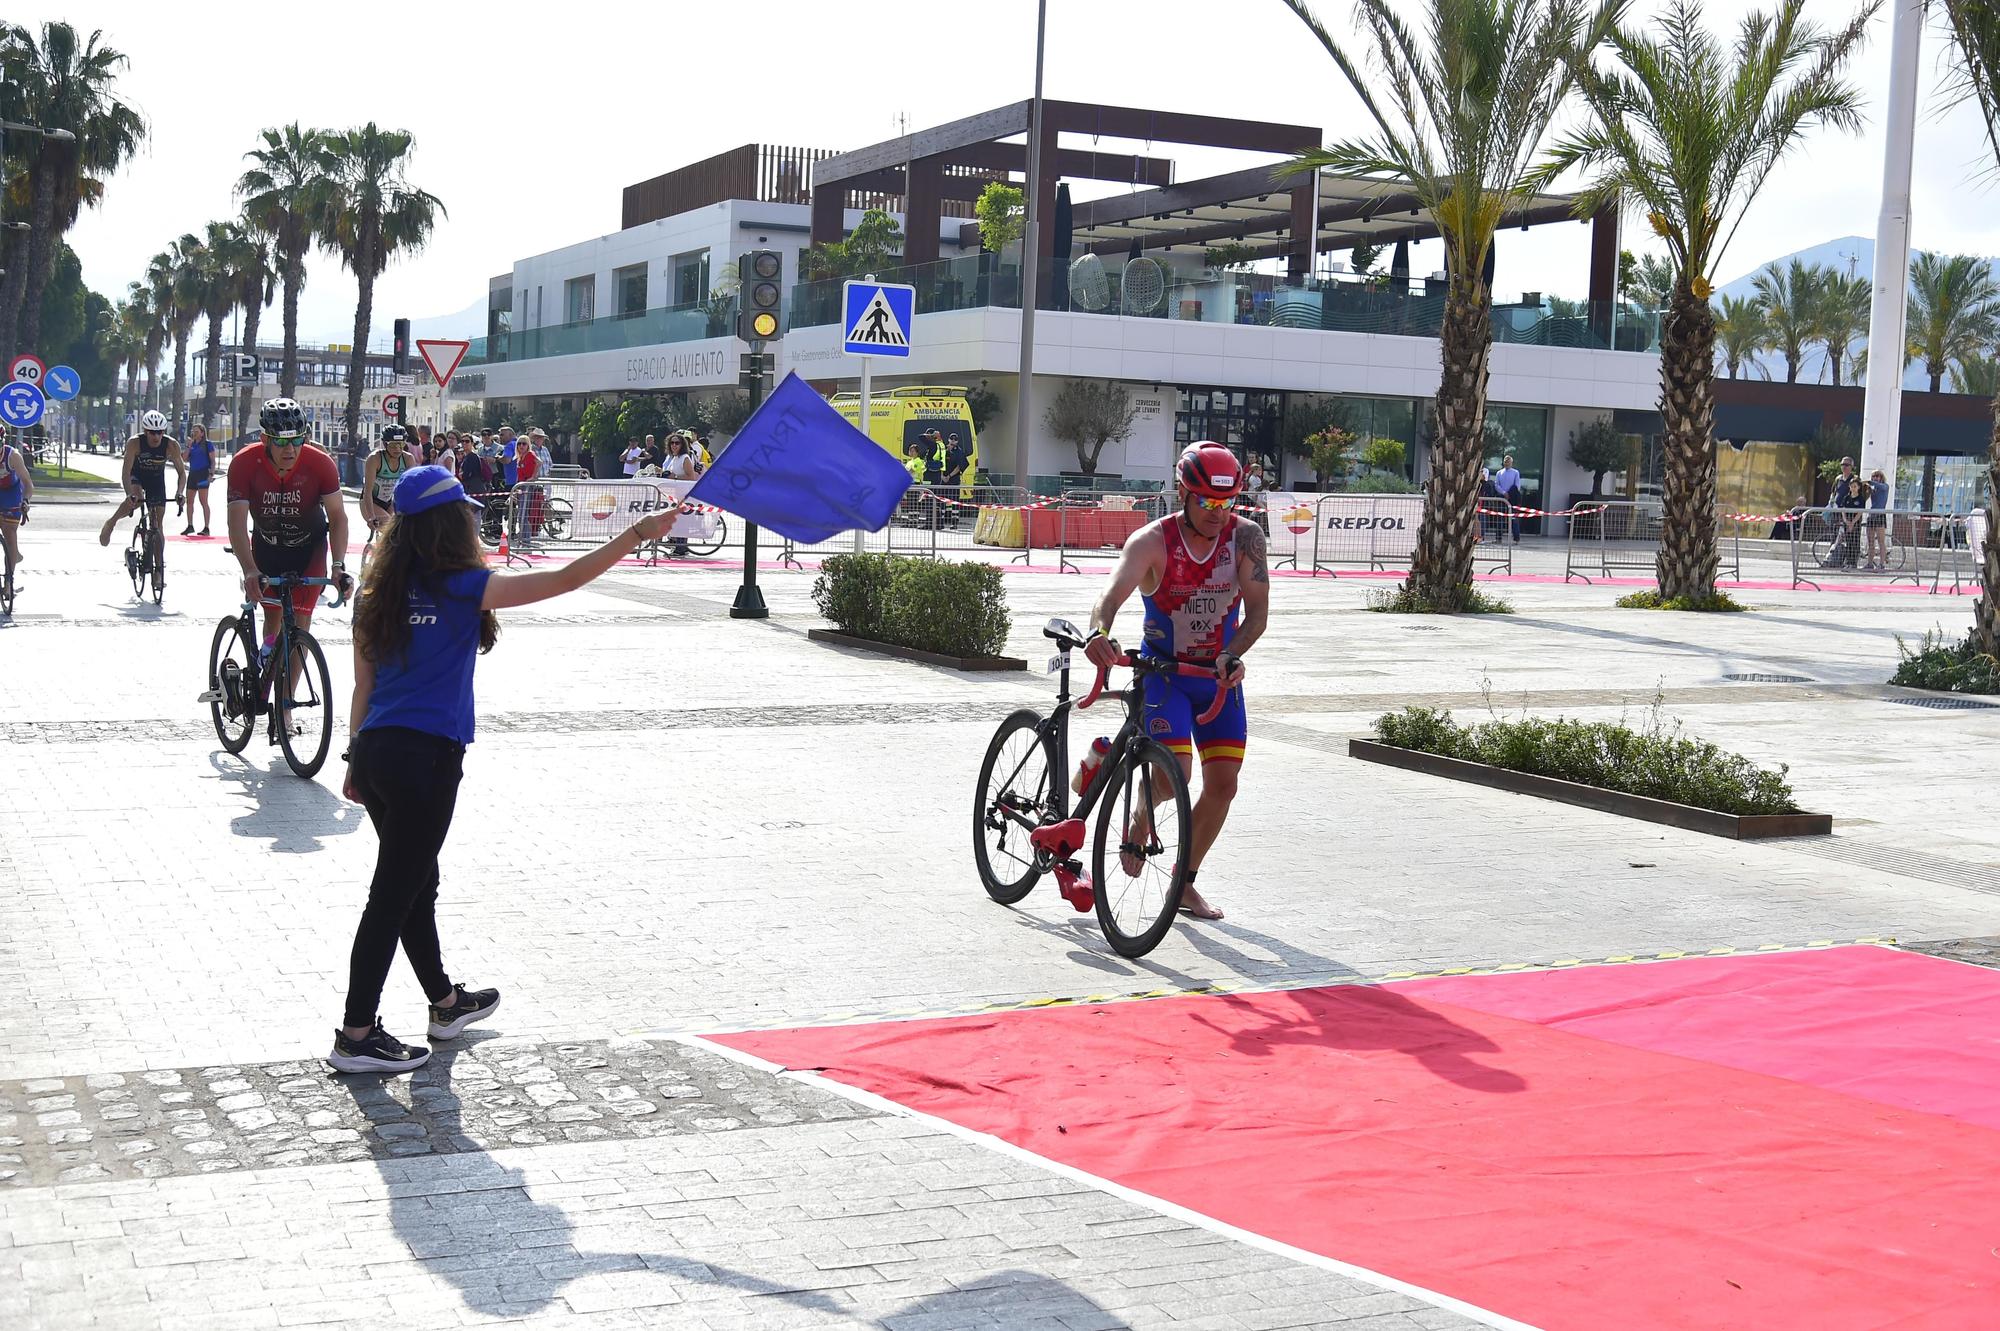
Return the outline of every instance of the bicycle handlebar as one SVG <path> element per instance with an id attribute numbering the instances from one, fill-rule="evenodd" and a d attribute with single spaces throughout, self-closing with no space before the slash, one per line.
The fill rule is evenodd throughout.
<path id="1" fill-rule="evenodd" d="M 1167 662 L 1160 660 L 1158 664 L 1141 666 L 1139 662 L 1159 659 L 1138 657 L 1129 652 L 1122 654 L 1115 664 L 1136 670 L 1157 673 L 1173 673 L 1177 676 L 1216 679 L 1214 667 L 1177 661 L 1171 662 L 1172 672 L 1167 671 Z M 1108 681 L 1109 666 L 1100 666 L 1095 680 L 1088 694 L 1077 705 L 1077 710 L 1087 710 L 1099 697 Z M 1227 688 L 1218 687 L 1213 701 L 1207 710 L 1195 720 L 1197 724 L 1206 725 L 1218 716 L 1234 686 Z"/>
<path id="2" fill-rule="evenodd" d="M 338 580 L 322 577 L 312 577 L 290 574 L 258 577 L 260 585 L 274 588 L 281 593 L 295 587 L 309 586 L 328 587 L 334 589 L 334 597 L 328 604 L 327 609 L 339 609 L 345 602 Z M 253 608 L 253 603 L 245 602 L 243 607 L 246 611 Z"/>

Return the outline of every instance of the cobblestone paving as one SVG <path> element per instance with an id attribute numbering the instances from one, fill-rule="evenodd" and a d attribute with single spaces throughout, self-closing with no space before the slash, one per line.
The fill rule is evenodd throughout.
<path id="1" fill-rule="evenodd" d="M 430 1062 L 407 1077 L 339 1077 L 319 1061 L 128 1072 L 0 1083 L 0 1186 L 46 1185 L 484 1150 L 488 1148 L 716 1131 L 868 1116 L 853 1103 L 682 1045 L 635 1040 L 544 1045 L 468 1039 L 438 1048 Z"/>

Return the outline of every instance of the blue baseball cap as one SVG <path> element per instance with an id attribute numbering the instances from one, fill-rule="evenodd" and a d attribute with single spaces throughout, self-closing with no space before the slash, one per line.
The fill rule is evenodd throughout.
<path id="1" fill-rule="evenodd" d="M 434 464 L 416 467 L 407 471 L 396 484 L 393 494 L 394 507 L 398 514 L 417 514 L 448 503 L 459 502 L 481 509 L 483 505 L 470 499 L 458 478 L 446 467 Z"/>

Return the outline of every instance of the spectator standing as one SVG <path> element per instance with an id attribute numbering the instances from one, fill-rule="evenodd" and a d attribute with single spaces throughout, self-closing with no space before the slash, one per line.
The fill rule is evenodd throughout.
<path id="1" fill-rule="evenodd" d="M 643 463 L 644 451 L 638 436 L 630 436 L 625 450 L 619 455 L 623 474 L 628 479 L 635 477 Z"/>
<path id="2" fill-rule="evenodd" d="M 500 455 L 503 487 L 511 490 L 518 480 L 517 453 L 517 440 L 512 426 L 503 426 L 500 431 L 498 441 Z"/>
<path id="3" fill-rule="evenodd" d="M 1521 474 L 1515 465 L 1514 455 L 1503 454 L 1501 471 L 1493 478 L 1493 485 L 1497 495 L 1510 507 L 1506 519 L 1507 531 L 1512 537 L 1514 543 L 1519 544 L 1520 520 L 1512 515 L 1511 509 L 1519 503 Z"/>
<path id="4" fill-rule="evenodd" d="M 186 524 L 181 535 L 194 535 L 194 501 L 198 499 L 202 513 L 201 536 L 208 536 L 211 521 L 210 498 L 209 493 L 213 478 L 215 452 L 205 425 L 195 424 L 191 429 L 187 452 L 189 501 L 186 508 Z"/>
<path id="5" fill-rule="evenodd" d="M 1866 569 L 1885 572 L 1888 553 L 1887 510 L 1890 506 L 1891 490 L 1883 472 L 1878 469 L 1872 472 L 1868 484 L 1870 514 L 1866 517 L 1867 556 Z"/>
<path id="6" fill-rule="evenodd" d="M 553 464 L 550 453 L 547 434 L 539 427 L 533 427 L 529 433 L 530 447 L 536 457 L 539 464 L 537 471 L 540 478 L 546 480 Z"/>

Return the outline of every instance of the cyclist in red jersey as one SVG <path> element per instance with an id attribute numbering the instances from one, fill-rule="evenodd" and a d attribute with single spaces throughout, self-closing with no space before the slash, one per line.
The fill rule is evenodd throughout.
<path id="1" fill-rule="evenodd" d="M 1110 634 L 1117 612 L 1136 590 L 1141 593 L 1145 610 L 1141 653 L 1213 667 L 1214 679 L 1152 675 L 1145 680 L 1146 731 L 1174 753 L 1191 782 L 1196 748 L 1202 757 L 1201 793 L 1192 810 L 1188 869 L 1181 910 L 1196 919 L 1223 918 L 1195 887 L 1197 873 L 1223 826 L 1236 793 L 1247 736 L 1247 715 L 1242 697 L 1243 655 L 1262 635 L 1268 623 L 1269 581 L 1266 536 L 1257 523 L 1230 512 L 1245 482 L 1241 463 L 1225 446 L 1203 441 L 1185 449 L 1176 467 L 1182 503 L 1180 512 L 1144 527 L 1129 538 L 1107 588 L 1093 612 L 1086 656 L 1100 668 L 1115 664 L 1123 651 Z M 1236 690 L 1213 721 L 1199 725 L 1218 688 Z"/>
<path id="2" fill-rule="evenodd" d="M 346 574 L 347 522 L 337 468 L 330 456 L 308 442 L 303 410 L 295 400 L 280 398 L 265 403 L 260 413 L 262 441 L 238 452 L 228 471 L 228 521 L 231 545 L 244 574 L 245 596 L 264 605 L 264 645 L 275 642 L 279 624 L 279 602 L 263 588 L 259 579 L 288 573 L 311 577 L 328 576 L 329 537 L 334 557 L 329 565 L 345 596 L 351 581 Z M 300 627 L 307 627 L 322 588 L 302 586 L 293 590 L 293 608 Z"/>

